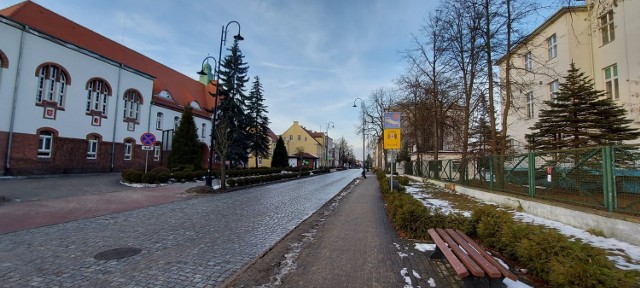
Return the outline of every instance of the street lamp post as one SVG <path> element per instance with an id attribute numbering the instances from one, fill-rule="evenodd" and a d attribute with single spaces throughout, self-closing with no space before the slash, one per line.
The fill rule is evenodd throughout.
<path id="1" fill-rule="evenodd" d="M 212 187 L 212 175 L 211 171 L 212 171 L 213 154 L 214 138 L 217 109 L 217 92 L 218 86 L 216 81 L 216 89 L 215 102 L 213 114 L 211 118 L 211 128 L 209 153 L 208 166 L 208 170 L 206 180 L 206 186 Z M 215 64 L 216 68 L 218 63 L 215 58 L 211 56 L 207 56 L 202 62 L 201 69 L 198 73 L 200 75 L 208 75 L 204 70 L 204 64 L 207 59 L 212 59 L 216 65 Z M 217 77 L 217 70 L 213 72 Z"/>
<path id="2" fill-rule="evenodd" d="M 216 62 L 216 69 L 215 73 L 216 77 L 216 88 L 214 96 L 215 98 L 214 105 L 212 129 L 211 138 L 211 142 L 209 160 L 208 175 L 206 181 L 206 185 L 212 187 L 212 176 L 211 174 L 213 158 L 213 150 L 215 134 L 215 127 L 217 118 L 218 102 L 219 91 L 220 83 L 219 84 L 220 73 L 219 73 L 222 60 L 221 58 L 222 48 L 226 42 L 226 38 L 228 30 L 229 25 L 233 23 L 238 24 L 238 34 L 234 36 L 234 39 L 238 41 L 244 40 L 240 33 L 241 28 L 239 23 L 236 21 L 232 21 L 222 26 L 221 39 L 219 49 L 219 55 L 218 60 L 220 60 Z M 203 63 L 204 66 L 204 60 Z M 203 73 L 205 72 L 201 71 Z M 221 164 L 224 165 L 224 163 Z"/>
<path id="3" fill-rule="evenodd" d="M 363 176 L 364 176 L 366 172 L 364 163 L 365 161 L 365 127 L 366 123 L 365 112 L 365 102 L 359 97 L 354 100 L 354 103 L 352 107 L 359 107 L 356 105 L 356 101 L 359 100 L 361 101 L 362 113 L 362 121 L 363 119 L 362 128 L 362 137 L 363 135 L 362 142 L 362 150 L 363 148 L 362 154 L 363 152 L 362 162 Z"/>
<path id="4" fill-rule="evenodd" d="M 328 149 L 329 143 L 328 145 L 329 138 L 328 134 L 329 128 L 329 124 L 331 124 L 331 128 L 334 128 L 334 123 L 331 121 L 327 122 L 329 123 L 324 123 L 327 125 L 326 129 L 326 133 L 325 150 L 326 148 L 325 155 L 325 166 L 329 166 L 328 164 L 329 160 Z"/>

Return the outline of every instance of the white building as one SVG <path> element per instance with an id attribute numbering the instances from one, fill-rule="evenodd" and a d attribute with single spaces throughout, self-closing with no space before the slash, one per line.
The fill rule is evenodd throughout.
<path id="1" fill-rule="evenodd" d="M 215 84 L 205 85 L 73 22 L 31 1 L 26 1 L 0 11 L 0 104 L 0 160 L 3 164 L 0 172 L 4 175 L 100 172 L 118 171 L 132 167 L 143 167 L 146 160 L 151 167 L 162 165 L 165 151 L 170 149 L 171 134 L 186 104 L 194 107 L 194 118 L 203 146 L 203 159 L 208 159 L 210 114 L 201 107 L 213 107 L 213 99 L 208 92 L 215 92 Z M 147 132 L 153 133 L 157 139 L 154 149 L 147 154 L 142 148 L 141 135 Z"/>
<path id="2" fill-rule="evenodd" d="M 640 52 L 640 19 L 636 16 L 640 8 L 640 1 L 598 1 L 588 0 L 586 6 L 562 8 L 536 29 L 527 37 L 512 49 L 511 74 L 513 104 L 508 117 L 509 127 L 508 133 L 514 140 L 514 148 L 523 151 L 526 144 L 525 135 L 532 132 L 528 129 L 538 121 L 539 111 L 544 107 L 542 102 L 551 99 L 553 93 L 557 91 L 572 61 L 583 72 L 594 81 L 596 89 L 606 91 L 613 100 L 628 110 L 627 118 L 634 120 L 632 127 L 640 128 Z M 501 82 L 505 84 L 506 78 L 505 72 L 506 57 L 497 61 L 501 68 Z"/>

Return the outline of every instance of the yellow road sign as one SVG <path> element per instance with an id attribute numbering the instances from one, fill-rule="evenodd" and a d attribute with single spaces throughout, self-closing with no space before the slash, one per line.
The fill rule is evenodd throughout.
<path id="1" fill-rule="evenodd" d="M 401 149 L 400 133 L 401 129 L 397 128 L 399 129 L 384 129 L 384 149 Z"/>

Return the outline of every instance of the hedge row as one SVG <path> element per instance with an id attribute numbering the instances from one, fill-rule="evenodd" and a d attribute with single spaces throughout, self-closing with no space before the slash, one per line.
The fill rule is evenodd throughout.
<path id="1" fill-rule="evenodd" d="M 162 167 L 158 167 L 144 173 L 142 169 L 136 168 L 126 169 L 120 173 L 124 180 L 130 183 L 146 183 L 150 184 L 161 183 L 166 183 L 172 178 L 178 182 L 192 181 L 196 179 L 202 179 L 206 175 L 206 171 L 191 171 L 187 170 L 183 171 L 176 171 L 172 173 L 169 169 Z"/>
<path id="2" fill-rule="evenodd" d="M 273 174 L 256 176 L 244 177 L 233 178 L 227 179 L 226 184 L 227 182 L 228 187 L 235 187 L 265 183 L 271 182 L 283 179 L 293 178 L 298 177 L 298 173 L 282 173 L 278 174 Z M 301 172 L 300 176 L 308 176 L 312 173 L 309 171 Z"/>
<path id="3" fill-rule="evenodd" d="M 604 251 L 587 244 L 570 240 L 556 230 L 515 221 L 509 212 L 490 206 L 475 208 L 470 219 L 456 212 L 446 215 L 438 210 L 430 209 L 409 194 L 394 190 L 393 192 L 383 192 L 388 214 L 398 229 L 405 233 L 410 238 L 428 240 L 428 228 L 452 228 L 461 230 L 485 245 L 499 252 L 510 260 L 518 263 L 532 274 L 546 281 L 553 287 L 637 287 L 640 276 L 638 271 L 626 271 L 618 269 L 606 256 Z M 388 181 L 384 173 L 377 172 L 377 177 L 380 183 L 381 191 L 388 191 Z"/>

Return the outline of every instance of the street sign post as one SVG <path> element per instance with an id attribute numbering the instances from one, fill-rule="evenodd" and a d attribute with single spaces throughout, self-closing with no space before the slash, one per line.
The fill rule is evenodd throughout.
<path id="1" fill-rule="evenodd" d="M 147 173 L 148 156 L 149 150 L 153 150 L 153 145 L 155 145 L 156 139 L 155 135 L 149 132 L 148 132 L 141 134 L 140 140 L 143 145 L 141 149 L 146 151 L 145 156 L 145 173 Z"/>

